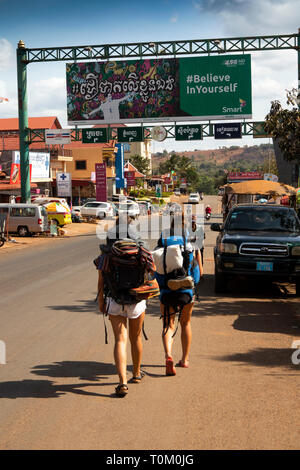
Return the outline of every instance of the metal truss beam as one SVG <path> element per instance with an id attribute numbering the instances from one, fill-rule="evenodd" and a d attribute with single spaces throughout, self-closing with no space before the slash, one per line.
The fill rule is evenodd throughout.
<path id="1" fill-rule="evenodd" d="M 224 38 L 172 41 L 133 43 L 126 44 L 96 45 L 62 47 L 26 49 L 26 63 L 41 62 L 68 61 L 107 60 L 111 59 L 171 56 L 231 53 L 286 49 L 293 49 L 298 50 L 297 42 L 298 34 L 285 34 L 287 35 L 258 36 L 239 38 Z"/>
<path id="2" fill-rule="evenodd" d="M 28 143 L 29 145 L 33 143 L 41 143 L 45 142 L 45 129 L 27 129 Z M 257 129 L 258 125 L 263 125 L 263 122 L 242 122 L 242 136 L 250 136 L 256 134 L 257 136 Z M 210 123 L 204 123 L 200 125 L 202 126 L 203 137 L 214 137 L 214 124 Z M 19 138 L 19 132 L 20 131 L 16 130 L 6 131 L 0 131 L 0 141 L 6 137 L 10 137 Z M 78 141 L 82 141 L 82 129 L 76 128 L 72 129 L 71 136 L 71 141 L 74 142 Z M 167 138 L 175 138 L 175 125 L 169 125 L 162 125 L 167 131 Z M 108 127 L 108 132 L 109 140 L 117 139 L 117 127 L 110 126 L 112 127 Z M 156 126 L 143 126 L 144 130 L 144 136 L 147 140 L 147 138 L 151 138 L 151 129 Z M 192 123 L 189 124 L 192 126 Z"/>

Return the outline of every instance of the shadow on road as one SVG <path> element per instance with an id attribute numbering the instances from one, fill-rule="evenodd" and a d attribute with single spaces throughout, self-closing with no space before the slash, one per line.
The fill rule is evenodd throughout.
<path id="1" fill-rule="evenodd" d="M 99 314 L 99 310 L 97 302 L 94 301 L 96 300 L 78 300 L 77 299 L 76 304 L 60 305 L 50 305 L 46 306 L 46 308 L 57 311 L 70 311 L 76 313 L 86 313 L 86 312 L 95 314 Z M 96 293 L 95 296 L 96 298 Z"/>
<path id="2" fill-rule="evenodd" d="M 115 398 L 116 394 L 104 394 L 83 390 L 82 389 L 86 387 L 98 387 L 112 385 L 116 385 L 116 383 L 99 383 L 99 380 L 107 379 L 110 376 L 116 374 L 115 365 L 98 362 L 72 361 L 63 361 L 51 364 L 34 366 L 31 372 L 36 375 L 57 378 L 61 378 L 72 377 L 84 381 L 83 383 L 69 384 L 58 384 L 53 381 L 47 380 L 28 380 L 4 382 L 0 383 L 0 398 L 9 398 L 13 399 L 20 398 L 55 398 L 68 393 L 72 393 L 89 396 L 97 396 L 109 398 Z"/>
<path id="3" fill-rule="evenodd" d="M 234 362 L 241 363 L 238 365 L 252 365 L 262 367 L 283 367 L 300 372 L 300 367 L 292 364 L 292 357 L 293 351 L 292 349 L 276 348 L 257 348 L 244 353 L 240 353 L 219 357 L 215 359 L 225 362 Z"/>
<path id="4" fill-rule="evenodd" d="M 105 376 L 115 374 L 116 370 L 114 364 L 109 364 L 98 362 L 74 361 L 63 361 L 45 365 L 39 365 L 34 367 L 31 371 L 35 375 L 51 377 L 55 378 L 62 377 L 76 377 L 80 380 L 92 381 L 96 381 L 100 379 L 108 378 Z"/>
<path id="5" fill-rule="evenodd" d="M 226 295 L 218 295 L 214 293 L 214 276 L 205 276 L 205 281 L 200 284 L 200 294 L 199 301 L 195 301 L 193 312 L 193 317 L 199 318 L 213 316 L 230 316 L 237 317 L 233 322 L 232 327 L 237 330 L 253 332 L 274 333 L 289 334 L 295 336 L 300 336 L 300 327 L 299 320 L 296 319 L 289 307 L 284 301 L 290 298 L 294 298 L 294 295 L 282 289 L 282 285 L 273 284 L 253 286 L 242 283 L 242 288 L 238 285 Z M 159 301 L 157 297 L 147 303 L 147 315 L 156 316 L 159 320 L 160 314 Z"/>
<path id="6" fill-rule="evenodd" d="M 109 398 L 116 398 L 115 394 L 109 394 L 109 395 L 85 391 L 81 388 L 95 386 L 100 387 L 110 385 L 116 385 L 114 384 L 98 384 L 85 383 L 64 385 L 56 384 L 52 381 L 44 380 L 23 380 L 21 381 L 13 381 L 0 383 L 0 398 L 16 399 L 19 398 L 56 398 L 66 394 L 71 393 L 89 396 L 97 396 Z"/>

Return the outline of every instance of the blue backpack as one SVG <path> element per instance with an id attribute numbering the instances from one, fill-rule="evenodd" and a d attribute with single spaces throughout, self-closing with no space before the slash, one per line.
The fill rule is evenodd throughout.
<path id="1" fill-rule="evenodd" d="M 200 272 L 198 264 L 194 258 L 193 253 L 187 250 L 187 235 L 182 236 L 172 235 L 165 238 L 161 237 L 161 244 L 164 248 L 164 266 L 165 274 L 154 273 L 160 287 L 160 300 L 164 307 L 164 312 L 163 316 L 164 322 L 164 334 L 167 332 L 170 321 L 170 306 L 174 309 L 175 313 L 179 312 L 178 321 L 179 322 L 182 310 L 184 306 L 192 301 L 194 293 L 193 288 L 173 290 L 169 289 L 167 284 L 170 279 L 181 279 L 190 275 L 193 279 L 196 285 L 200 279 Z M 182 253 L 183 255 L 183 267 L 175 270 L 170 273 L 166 273 L 165 260 L 167 247 L 172 245 L 180 245 L 183 249 Z M 178 325 L 176 330 L 173 336 L 177 333 Z"/>

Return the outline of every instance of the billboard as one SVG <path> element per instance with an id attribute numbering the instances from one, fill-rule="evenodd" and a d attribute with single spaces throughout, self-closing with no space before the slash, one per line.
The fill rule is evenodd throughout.
<path id="1" fill-rule="evenodd" d="M 248 54 L 238 55 L 159 59 L 78 63 L 70 63 L 66 65 L 67 90 L 68 125 L 109 124 L 132 122 L 152 122 L 182 120 L 233 119 L 252 118 L 251 67 L 251 56 Z"/>
<path id="2" fill-rule="evenodd" d="M 32 168 L 32 180 L 36 180 L 41 181 L 49 179 L 50 167 L 50 153 L 38 152 L 33 152 L 29 151 L 29 161 Z M 20 164 L 20 151 L 14 151 L 12 155 L 12 163 Z"/>
<path id="3" fill-rule="evenodd" d="M 242 181 L 255 180 L 259 180 L 263 179 L 261 172 L 257 171 L 250 171 L 236 172 L 232 171 L 234 172 L 230 172 L 227 174 L 227 178 L 228 182 L 234 182 L 238 181 L 238 182 Z"/>

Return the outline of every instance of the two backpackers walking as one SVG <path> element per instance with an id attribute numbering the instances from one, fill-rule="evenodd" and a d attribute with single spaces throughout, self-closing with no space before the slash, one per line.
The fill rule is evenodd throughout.
<path id="1" fill-rule="evenodd" d="M 100 246 L 101 254 L 94 262 L 98 270 L 98 298 L 99 308 L 102 313 L 109 316 L 115 338 L 114 351 L 114 359 L 119 378 L 119 383 L 115 390 L 118 396 L 124 396 L 128 393 L 127 370 L 127 340 L 129 335 L 133 368 L 131 383 L 140 383 L 144 375 L 141 368 L 143 346 L 141 337 L 146 307 L 146 300 L 159 294 L 163 329 L 162 337 L 165 354 L 166 366 L 166 375 L 175 375 L 176 371 L 172 355 L 173 336 L 176 332 L 175 325 L 175 316 L 178 311 L 181 330 L 182 356 L 177 366 L 185 368 L 189 366 L 189 355 L 191 344 L 191 318 L 194 302 L 194 287 L 199 281 L 203 273 L 201 257 L 195 257 L 195 251 L 189 240 L 189 232 L 184 226 L 184 219 L 180 217 L 180 223 L 177 227 L 178 218 L 172 215 L 170 230 L 162 232 L 155 251 L 151 254 L 141 240 L 138 232 L 134 227 L 132 218 L 117 218 L 115 226 L 108 232 L 106 244 Z M 177 233 L 181 227 L 181 236 Z M 106 338 L 107 343 L 107 331 L 105 326 Z"/>

